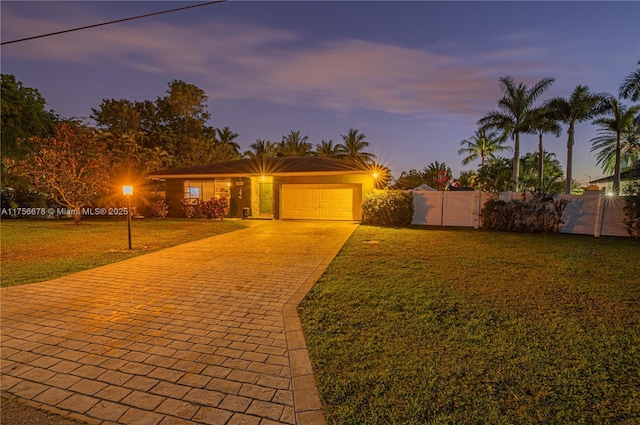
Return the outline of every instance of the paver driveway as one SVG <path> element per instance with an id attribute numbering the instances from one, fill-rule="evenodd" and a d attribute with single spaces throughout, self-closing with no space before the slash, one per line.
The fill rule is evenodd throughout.
<path id="1" fill-rule="evenodd" d="M 1 321 L 2 392 L 90 423 L 159 424 L 306 424 L 324 423 L 310 364 L 296 311 L 297 305 L 358 225 L 354 223 L 270 221 L 253 223 L 249 228 L 213 237 L 50 281 L 1 289 Z"/>

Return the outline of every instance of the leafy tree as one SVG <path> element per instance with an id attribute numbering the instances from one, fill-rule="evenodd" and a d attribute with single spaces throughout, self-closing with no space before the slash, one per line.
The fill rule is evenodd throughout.
<path id="1" fill-rule="evenodd" d="M 530 88 L 522 83 L 516 85 L 512 77 L 506 76 L 499 79 L 503 96 L 498 102 L 498 106 L 499 110 L 490 112 L 477 123 L 485 129 L 499 129 L 503 131 L 503 138 L 510 137 L 514 140 L 513 172 L 512 177 L 514 191 L 517 189 L 519 174 L 520 144 L 520 133 L 528 132 L 528 116 L 533 108 L 533 104 L 542 93 L 552 85 L 555 80 L 552 78 L 544 78 Z"/>
<path id="2" fill-rule="evenodd" d="M 537 172 L 539 181 L 539 187 L 542 191 L 544 184 L 544 163 L 546 155 L 543 146 L 543 136 L 546 134 L 552 134 L 558 137 L 561 133 L 561 128 L 556 119 L 554 111 L 547 107 L 542 107 L 532 110 L 528 118 L 529 122 L 530 131 L 537 134 L 539 139 L 538 152 L 538 160 L 539 160 Z"/>
<path id="3" fill-rule="evenodd" d="M 338 147 L 333 145 L 333 139 L 328 140 L 330 141 L 322 140 L 320 144 L 316 144 L 316 148 L 315 152 L 317 156 L 322 157 L 335 157 L 339 155 L 337 148 Z"/>
<path id="4" fill-rule="evenodd" d="M 572 177 L 572 163 L 575 129 L 575 124 L 591 119 L 604 112 L 603 101 L 605 97 L 601 94 L 590 93 L 588 86 L 578 85 L 572 93 L 569 99 L 558 97 L 548 100 L 544 105 L 553 111 L 556 119 L 568 125 L 567 134 L 568 134 L 567 149 L 566 179 L 565 184 L 565 193 L 571 193 Z"/>
<path id="5" fill-rule="evenodd" d="M 528 153 L 521 158 L 521 172 L 519 184 L 519 190 L 523 192 L 532 192 L 537 190 L 542 193 L 553 194 L 562 192 L 564 188 L 564 174 L 559 160 L 555 158 L 555 154 L 544 151 L 543 162 L 543 177 L 542 182 L 539 176 L 540 152 Z"/>
<path id="6" fill-rule="evenodd" d="M 447 189 L 452 180 L 452 171 L 444 162 L 442 163 L 435 161 L 428 165 L 423 171 L 423 175 L 424 183 L 439 191 L 443 191 Z"/>
<path id="7" fill-rule="evenodd" d="M 499 157 L 494 159 L 489 160 L 482 169 L 479 170 L 478 177 L 478 182 L 482 190 L 486 191 L 495 195 L 512 189 L 511 174 L 512 166 L 511 161 L 505 158 Z"/>
<path id="8" fill-rule="evenodd" d="M 312 151 L 312 146 L 308 141 L 308 136 L 300 136 L 300 131 L 295 131 L 291 130 L 289 135 L 283 136 L 279 146 L 279 156 L 309 156 Z"/>
<path id="9" fill-rule="evenodd" d="M 55 126 L 53 136 L 45 138 L 33 137 L 31 141 L 35 149 L 22 160 L 5 159 L 6 164 L 11 171 L 28 177 L 35 188 L 45 193 L 59 205 L 76 211 L 74 218 L 75 224 L 79 224 L 81 217 L 81 209 L 95 204 L 102 196 L 106 194 L 111 171 L 111 153 L 106 150 L 105 143 L 95 136 L 92 130 L 68 123 L 60 123 Z"/>
<path id="10" fill-rule="evenodd" d="M 610 117 L 603 117 L 595 120 L 594 124 L 601 126 L 604 130 L 609 132 L 612 136 L 615 135 L 615 157 L 614 168 L 613 193 L 617 195 L 620 193 L 621 152 L 621 144 L 622 136 L 628 128 L 632 126 L 635 115 L 640 111 L 640 105 L 636 105 L 628 108 L 624 105 L 615 97 L 609 96 L 607 99 L 608 108 L 612 116 Z"/>
<path id="11" fill-rule="evenodd" d="M 417 187 L 425 183 L 425 177 L 423 173 L 415 169 L 411 169 L 408 171 L 402 171 L 394 186 L 399 189 L 412 189 Z"/>
<path id="12" fill-rule="evenodd" d="M 367 164 L 372 162 L 376 159 L 376 155 L 363 151 L 369 146 L 369 142 L 366 141 L 366 135 L 360 132 L 356 129 L 350 129 L 347 135 L 341 135 L 343 143 L 336 145 L 336 151 L 339 158 L 345 159 L 354 162 Z"/>
<path id="13" fill-rule="evenodd" d="M 620 165 L 621 169 L 627 169 L 631 168 L 640 161 L 640 114 L 632 120 L 629 126 L 624 129 L 621 135 L 620 148 Z M 592 145 L 591 152 L 598 151 L 596 157 L 597 161 L 597 165 L 601 166 L 604 172 L 613 174 L 615 169 L 617 135 L 605 128 L 598 129 L 598 137 L 591 139 Z"/>
<path id="14" fill-rule="evenodd" d="M 481 168 L 483 167 L 487 158 L 491 159 L 495 158 L 494 153 L 505 150 L 510 150 L 511 148 L 503 145 L 504 139 L 498 137 L 497 133 L 493 132 L 488 132 L 482 129 L 477 129 L 471 138 L 462 140 L 460 145 L 464 146 L 458 150 L 458 155 L 467 155 L 462 161 L 463 166 L 479 158 L 481 159 Z"/>
<path id="15" fill-rule="evenodd" d="M 625 99 L 629 99 L 634 102 L 640 100 L 640 67 L 633 72 L 628 75 L 623 81 L 619 89 L 619 96 Z M 637 65 L 640 65 L 640 61 L 638 61 Z"/>
<path id="16" fill-rule="evenodd" d="M 149 112 L 153 111 L 154 107 L 150 102 L 136 102 L 124 99 L 119 100 L 113 99 L 103 99 L 98 109 L 92 108 L 92 113 L 90 116 L 95 122 L 98 128 L 116 136 L 121 136 L 125 134 L 131 134 L 143 131 L 147 132 L 149 125 Z"/>
<path id="17" fill-rule="evenodd" d="M 477 180 L 478 176 L 476 170 L 471 170 L 467 171 L 461 171 L 458 178 L 451 184 L 456 187 L 475 188 L 477 184 Z"/>
<path id="18" fill-rule="evenodd" d="M 246 151 L 244 155 L 249 158 L 275 157 L 278 152 L 278 144 L 265 139 L 259 139 L 250 145 L 250 151 Z"/>

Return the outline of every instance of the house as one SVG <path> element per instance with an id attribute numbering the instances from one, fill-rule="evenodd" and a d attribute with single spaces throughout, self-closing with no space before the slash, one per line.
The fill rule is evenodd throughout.
<path id="1" fill-rule="evenodd" d="M 370 166 L 331 158 L 311 157 L 276 157 L 244 159 L 207 165 L 154 172 L 147 175 L 149 179 L 165 181 L 165 200 L 170 207 L 170 217 L 184 217 L 180 200 L 185 199 L 204 201 L 216 198 L 226 198 L 230 201 L 229 217 L 244 217 L 284 219 L 351 220 L 362 220 L 362 202 L 365 196 L 374 190 L 377 176 Z"/>
<path id="2" fill-rule="evenodd" d="M 640 162 L 637 162 L 634 167 L 626 171 L 620 172 L 620 194 L 624 194 L 627 187 L 631 182 L 640 182 Z M 606 184 L 605 193 L 611 193 L 613 190 L 613 183 L 614 175 L 606 177 L 600 179 L 588 182 L 591 184 Z"/>

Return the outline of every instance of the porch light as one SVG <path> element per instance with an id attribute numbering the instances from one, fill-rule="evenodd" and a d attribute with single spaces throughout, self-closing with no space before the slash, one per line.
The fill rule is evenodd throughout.
<path id="1" fill-rule="evenodd" d="M 373 173 L 373 178 L 376 179 L 378 178 L 378 173 L 376 172 Z"/>
<path id="2" fill-rule="evenodd" d="M 261 178 L 261 179 L 263 182 L 266 181 L 266 176 L 262 175 Z"/>
<path id="3" fill-rule="evenodd" d="M 133 187 L 129 185 L 125 185 L 123 188 L 123 194 L 127 200 L 127 214 L 128 236 L 128 249 L 130 250 L 132 249 L 131 226 L 131 204 L 130 200 L 133 193 Z"/>

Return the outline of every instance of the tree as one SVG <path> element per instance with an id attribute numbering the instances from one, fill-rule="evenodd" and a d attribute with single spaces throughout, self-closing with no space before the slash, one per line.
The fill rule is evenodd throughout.
<path id="1" fill-rule="evenodd" d="M 238 134 L 231 131 L 229 127 L 225 125 L 225 127 L 221 129 L 217 128 L 216 130 L 217 138 L 218 143 L 227 144 L 232 148 L 235 153 L 239 154 L 240 150 L 239 144 L 233 141 L 238 137 Z"/>
<path id="2" fill-rule="evenodd" d="M 510 160 L 500 157 L 488 161 L 483 168 L 479 170 L 477 181 L 482 189 L 483 190 L 496 195 L 502 192 L 508 191 L 512 188 L 511 175 L 512 165 Z"/>
<path id="3" fill-rule="evenodd" d="M 461 171 L 458 178 L 451 184 L 456 187 L 475 188 L 477 184 L 477 178 L 478 176 L 476 170 L 470 170 L 466 171 Z"/>
<path id="4" fill-rule="evenodd" d="M 312 145 L 308 142 L 308 136 L 300 137 L 300 131 L 295 131 L 291 130 L 289 135 L 283 136 L 282 140 L 279 146 L 279 156 L 307 156 L 311 153 L 312 149 Z"/>
<path id="5" fill-rule="evenodd" d="M 640 111 L 640 105 L 636 105 L 629 108 L 620 103 L 619 99 L 609 95 L 606 100 L 612 117 L 603 117 L 595 120 L 594 124 L 601 126 L 606 131 L 615 136 L 615 152 L 614 173 L 613 186 L 612 190 L 615 195 L 620 195 L 621 152 L 621 144 L 622 136 L 628 128 L 632 126 L 635 115 Z"/>
<path id="6" fill-rule="evenodd" d="M 337 157 L 353 162 L 367 164 L 372 162 L 376 159 L 376 155 L 363 151 L 369 146 L 369 142 L 366 141 L 366 135 L 360 132 L 356 129 L 350 129 L 347 135 L 341 135 L 343 143 L 336 145 Z"/>
<path id="7" fill-rule="evenodd" d="M 258 139 L 248 147 L 252 150 L 244 152 L 245 157 L 252 158 L 275 157 L 278 152 L 278 144 L 277 144 L 265 139 Z"/>
<path id="8" fill-rule="evenodd" d="M 439 191 L 443 191 L 447 189 L 452 180 L 452 172 L 450 168 L 446 166 L 446 163 L 440 163 L 436 161 L 428 165 L 423 171 L 423 175 L 424 183 Z"/>
<path id="9" fill-rule="evenodd" d="M 544 170 L 545 152 L 543 146 L 543 138 L 544 134 L 552 134 L 558 137 L 561 133 L 561 128 L 555 117 L 554 111 L 547 107 L 540 107 L 531 111 L 528 122 L 531 132 L 537 133 L 539 139 L 538 150 L 538 160 L 539 160 L 537 172 L 539 181 L 539 187 L 542 191 L 544 180 Z"/>
<path id="10" fill-rule="evenodd" d="M 315 152 L 317 156 L 322 157 L 334 157 L 338 156 L 338 152 L 337 147 L 333 145 L 333 139 L 328 140 L 330 141 L 322 140 L 320 144 L 316 144 L 316 148 Z"/>
<path id="11" fill-rule="evenodd" d="M 559 193 L 563 191 L 564 185 L 564 174 L 559 160 L 555 158 L 555 154 L 543 151 L 543 177 L 541 180 L 539 175 L 540 153 L 538 152 L 528 153 L 521 157 L 521 172 L 519 184 L 519 190 L 532 192 L 537 189 L 544 193 Z"/>
<path id="12" fill-rule="evenodd" d="M 631 168 L 640 161 L 640 114 L 634 118 L 632 123 L 625 129 L 621 135 L 620 148 L 620 165 L 621 169 L 627 169 Z M 614 174 L 615 166 L 617 136 L 608 129 L 602 128 L 597 131 L 598 136 L 591 140 L 592 144 L 591 152 L 598 151 L 596 156 L 597 162 L 604 172 Z"/>
<path id="13" fill-rule="evenodd" d="M 423 173 L 415 169 L 411 169 L 408 171 L 402 171 L 394 186 L 399 189 L 412 189 L 417 187 L 425 183 L 425 179 Z"/>
<path id="14" fill-rule="evenodd" d="M 544 105 L 552 110 L 556 119 L 568 125 L 567 134 L 568 134 L 567 147 L 566 179 L 565 184 L 565 193 L 570 194 L 572 182 L 572 163 L 575 129 L 575 124 L 591 119 L 604 112 L 603 102 L 604 96 L 600 94 L 591 93 L 588 87 L 583 85 L 577 85 L 569 99 L 558 97 L 548 100 Z"/>
<path id="15" fill-rule="evenodd" d="M 45 138 L 34 137 L 31 140 L 36 149 L 23 160 L 5 159 L 7 166 L 11 171 L 29 178 L 34 187 L 45 193 L 59 205 L 75 211 L 74 218 L 75 225 L 80 223 L 82 208 L 94 205 L 102 196 L 106 194 L 111 171 L 111 153 L 106 150 L 105 143 L 98 138 L 94 137 L 93 131 L 78 125 L 67 123 L 60 123 L 55 126 L 53 136 Z"/>
<path id="16" fill-rule="evenodd" d="M 628 75 L 623 81 L 619 89 L 619 96 L 625 99 L 629 99 L 634 102 L 640 100 L 640 67 L 633 72 Z M 637 65 L 640 65 L 640 61 L 638 61 Z"/>
<path id="17" fill-rule="evenodd" d="M 533 104 L 542 93 L 552 85 L 555 80 L 552 78 L 544 78 L 530 88 L 522 83 L 516 85 L 512 77 L 506 76 L 499 79 L 501 89 L 503 96 L 498 103 L 499 110 L 490 112 L 477 123 L 485 129 L 495 128 L 503 131 L 503 138 L 510 137 L 514 140 L 514 150 L 512 179 L 514 191 L 517 190 L 519 171 L 520 147 L 520 133 L 527 132 L 528 126 L 527 119 L 530 112 L 533 108 Z"/>
<path id="18" fill-rule="evenodd" d="M 463 147 L 458 150 L 458 155 L 467 155 L 462 161 L 463 166 L 479 158 L 481 159 L 480 169 L 483 167 L 487 158 L 493 159 L 495 157 L 494 153 L 505 150 L 510 150 L 511 148 L 503 145 L 504 139 L 498 137 L 497 133 L 493 132 L 486 133 L 488 131 L 479 128 L 469 139 L 465 139 L 460 142 Z"/>

